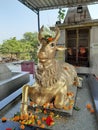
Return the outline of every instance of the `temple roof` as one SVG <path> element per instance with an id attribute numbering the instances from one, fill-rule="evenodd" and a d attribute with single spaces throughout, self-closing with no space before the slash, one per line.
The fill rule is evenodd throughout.
<path id="1" fill-rule="evenodd" d="M 78 12 L 78 9 L 77 7 L 73 7 L 68 9 L 64 22 L 64 23 L 68 23 L 69 24 L 74 23 L 74 24 L 88 21 L 91 21 L 91 17 L 88 9 L 87 6 L 80 6 L 80 8 L 78 8 L 82 10 L 79 10 L 81 12 Z"/>

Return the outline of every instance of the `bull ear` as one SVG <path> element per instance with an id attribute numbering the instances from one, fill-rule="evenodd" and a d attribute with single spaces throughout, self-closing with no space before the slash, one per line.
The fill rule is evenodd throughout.
<path id="1" fill-rule="evenodd" d="M 63 51 L 67 49 L 68 48 L 66 48 L 62 46 L 56 46 L 56 49 L 59 51 Z"/>
<path id="2" fill-rule="evenodd" d="M 38 39 L 40 42 L 42 38 L 42 34 L 44 26 L 42 26 L 38 34 Z"/>

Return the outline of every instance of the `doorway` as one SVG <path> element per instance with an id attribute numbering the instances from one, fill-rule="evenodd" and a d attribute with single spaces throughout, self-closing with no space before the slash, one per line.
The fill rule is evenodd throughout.
<path id="1" fill-rule="evenodd" d="M 68 49 L 66 54 L 65 61 L 76 66 L 83 66 L 88 67 L 89 65 L 89 52 L 90 54 L 89 49 L 90 33 L 90 29 L 88 28 L 78 28 L 76 29 L 66 30 L 67 47 Z"/>

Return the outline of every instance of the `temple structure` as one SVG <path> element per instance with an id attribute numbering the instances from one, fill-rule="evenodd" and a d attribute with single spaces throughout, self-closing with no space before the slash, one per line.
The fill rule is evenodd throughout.
<path id="1" fill-rule="evenodd" d="M 67 47 L 69 49 L 61 54 L 58 54 L 57 57 L 62 60 L 66 61 L 76 66 L 85 67 L 89 67 L 90 72 L 95 74 L 98 75 L 98 72 L 96 72 L 97 68 L 97 58 L 96 60 L 98 53 L 97 54 L 98 44 L 98 35 L 97 37 L 98 29 L 98 20 L 92 20 L 88 9 L 87 6 L 82 6 L 78 8 L 77 7 L 73 7 L 68 9 L 64 22 L 61 24 L 56 25 L 60 28 L 61 32 L 61 36 L 58 42 L 58 45 L 63 45 Z M 63 56 L 63 60 L 62 58 Z"/>

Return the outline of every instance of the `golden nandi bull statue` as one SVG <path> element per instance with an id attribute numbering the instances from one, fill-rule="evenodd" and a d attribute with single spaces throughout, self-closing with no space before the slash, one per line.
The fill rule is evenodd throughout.
<path id="1" fill-rule="evenodd" d="M 53 102 L 55 108 L 62 109 L 65 104 L 67 95 L 68 88 L 69 86 L 74 84 L 79 85 L 79 79 L 76 72 L 74 67 L 71 65 L 67 63 L 61 63 L 61 62 L 56 60 L 55 57 L 56 50 L 61 50 L 59 51 L 65 50 L 65 48 L 57 46 L 57 42 L 60 36 L 60 33 L 59 28 L 56 27 L 56 32 L 55 37 L 50 40 L 48 40 L 44 37 L 42 35 L 43 29 L 43 25 L 39 32 L 38 37 L 40 44 L 40 46 L 38 52 L 38 64 L 35 76 L 35 83 L 33 86 L 25 85 L 23 87 L 22 96 L 21 113 L 28 113 L 28 98 L 34 102 L 41 106 L 45 104 L 46 102 L 50 102 L 53 100 L 54 104 Z"/>

